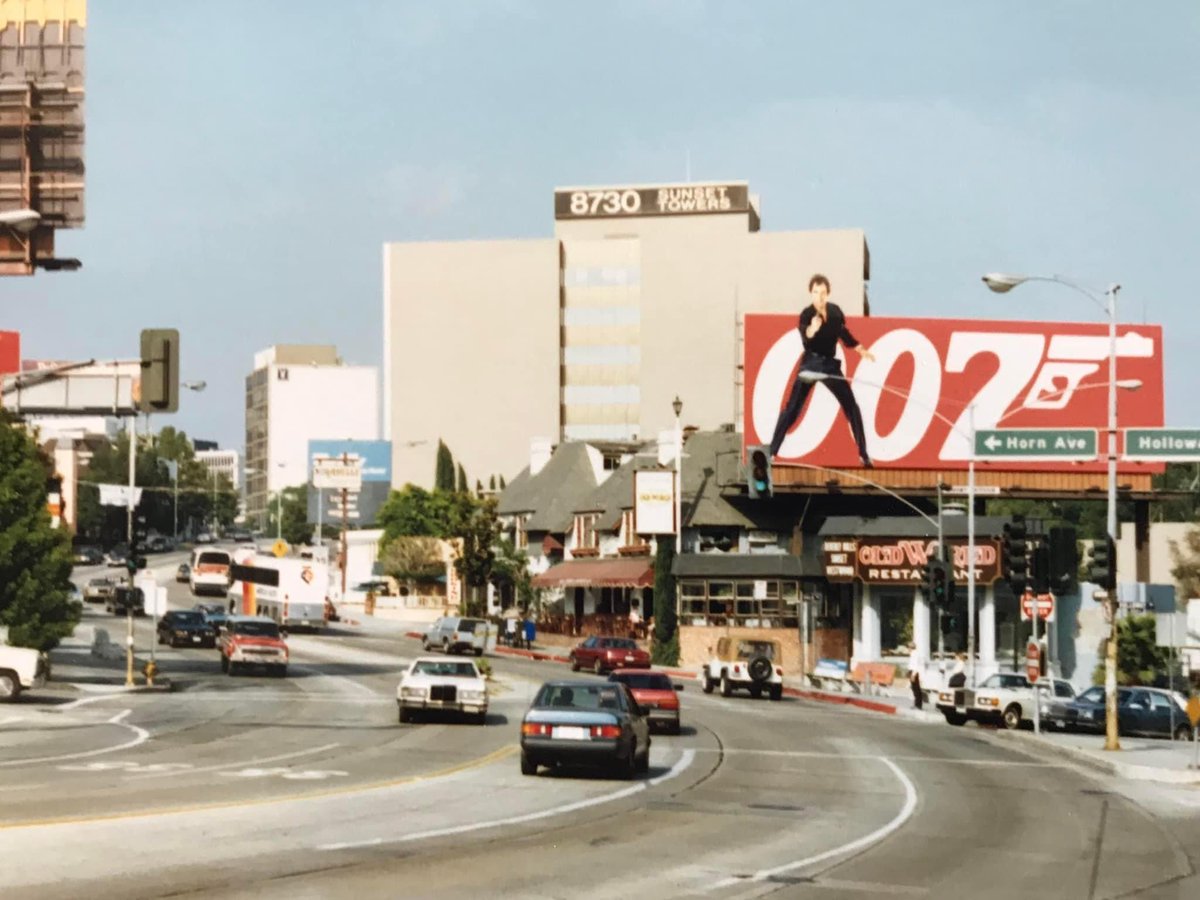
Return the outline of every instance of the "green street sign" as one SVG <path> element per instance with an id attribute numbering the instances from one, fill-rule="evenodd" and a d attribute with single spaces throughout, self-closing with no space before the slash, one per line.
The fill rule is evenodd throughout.
<path id="1" fill-rule="evenodd" d="M 1091 461 L 1096 459 L 1098 451 L 1097 429 L 1027 429 L 980 429 L 975 432 L 974 452 L 977 459 L 1036 461 Z"/>
<path id="2" fill-rule="evenodd" d="M 1123 430 L 1123 458 L 1127 460 L 1161 462 L 1166 461 L 1189 462 L 1200 461 L 1200 429 L 1160 428 L 1127 428 Z"/>

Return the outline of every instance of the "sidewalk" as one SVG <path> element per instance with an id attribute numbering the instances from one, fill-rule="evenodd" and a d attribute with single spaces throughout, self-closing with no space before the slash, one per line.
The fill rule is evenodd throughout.
<path id="1" fill-rule="evenodd" d="M 1119 751 L 1103 750 L 1104 735 L 1052 732 L 1042 732 L 1039 736 L 1029 731 L 1013 731 L 999 730 L 994 733 L 999 740 L 1020 742 L 1031 752 L 1047 751 L 1066 756 L 1084 765 L 1121 778 L 1184 785 L 1200 785 L 1200 770 L 1190 768 L 1196 758 L 1195 742 L 1146 739 L 1121 736 Z"/>

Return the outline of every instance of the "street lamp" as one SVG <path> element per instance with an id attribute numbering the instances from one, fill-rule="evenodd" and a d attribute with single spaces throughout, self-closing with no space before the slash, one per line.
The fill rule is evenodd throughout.
<path id="1" fill-rule="evenodd" d="M 675 547 L 676 555 L 680 555 L 682 551 L 682 489 L 682 440 L 681 415 L 683 403 L 677 394 L 672 403 L 672 407 L 675 415 L 675 474 L 676 478 L 675 505 L 676 536 Z"/>
<path id="2" fill-rule="evenodd" d="M 1115 543 L 1117 536 L 1117 456 L 1116 452 L 1117 432 L 1117 390 L 1119 386 L 1116 375 L 1117 343 L 1117 321 L 1116 300 L 1120 285 L 1113 282 L 1106 290 L 1104 302 L 1091 291 L 1072 281 L 1057 275 L 1047 276 L 1030 276 L 999 273 L 989 273 L 981 278 L 991 291 L 1003 294 L 1028 281 L 1047 281 L 1057 283 L 1081 293 L 1106 312 L 1108 320 L 1109 348 L 1107 422 L 1107 533 Z M 1105 750 L 1119 750 L 1117 707 L 1116 667 L 1117 663 L 1117 598 L 1111 595 L 1107 600 L 1110 616 L 1110 634 L 1106 651 L 1105 672 L 1106 712 L 1106 735 Z"/>

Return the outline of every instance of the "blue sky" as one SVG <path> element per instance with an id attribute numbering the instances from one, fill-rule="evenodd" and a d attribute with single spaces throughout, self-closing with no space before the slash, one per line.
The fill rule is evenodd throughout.
<path id="1" fill-rule="evenodd" d="M 978 276 L 991 269 L 1068 275 L 1098 288 L 1120 281 L 1123 320 L 1165 325 L 1167 424 L 1200 426 L 1200 392 L 1193 389 L 1200 320 L 1194 313 L 1200 210 L 1195 147 L 1200 145 L 1200 5 L 1193 2 L 682 2 L 339 2 L 208 0 L 204 4 L 92 0 L 88 22 L 87 227 L 59 235 L 59 252 L 83 259 L 83 270 L 0 280 L 0 328 L 20 329 L 27 358 L 134 357 L 140 327 L 180 327 L 185 378 L 207 380 L 207 392 L 187 395 L 174 424 L 233 448 L 243 444 L 244 379 L 256 350 L 279 342 L 334 342 L 351 363 L 381 362 L 381 248 L 384 241 L 548 236 L 554 185 L 683 181 L 688 156 L 693 180 L 745 179 L 760 196 L 766 230 L 862 227 L 871 246 L 871 309 L 877 314 L 1098 320 L 1088 301 L 1058 286 L 1030 284 L 1002 299 L 985 291 Z"/>

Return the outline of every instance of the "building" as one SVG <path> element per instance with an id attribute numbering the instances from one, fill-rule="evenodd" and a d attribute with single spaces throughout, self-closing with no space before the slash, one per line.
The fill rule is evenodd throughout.
<path id="1" fill-rule="evenodd" d="M 318 439 L 374 440 L 378 438 L 378 372 L 375 367 L 346 365 L 331 345 L 277 345 L 255 354 L 253 372 L 246 378 L 246 479 L 247 515 L 252 524 L 263 521 L 271 495 L 283 489 L 308 483 L 308 441 Z"/>
<path id="2" fill-rule="evenodd" d="M 430 483 L 438 439 L 444 440 L 473 480 L 499 474 L 509 478 L 525 464 L 530 439 L 638 442 L 674 426 L 673 397 L 684 400 L 687 422 L 705 429 L 740 420 L 741 316 L 745 310 L 796 313 L 807 301 L 808 278 L 820 271 L 833 282 L 833 298 L 849 316 L 867 313 L 868 248 L 862 230 L 762 232 L 758 202 L 744 182 L 558 189 L 554 195 L 554 229 L 551 237 L 526 240 L 396 243 L 384 246 L 384 437 L 393 440 L 394 483 Z"/>
<path id="3" fill-rule="evenodd" d="M 209 470 L 210 475 L 223 476 L 229 479 L 235 491 L 241 491 L 241 474 L 240 453 L 235 450 L 228 450 L 212 449 L 210 450 L 197 450 L 194 457 Z"/>

